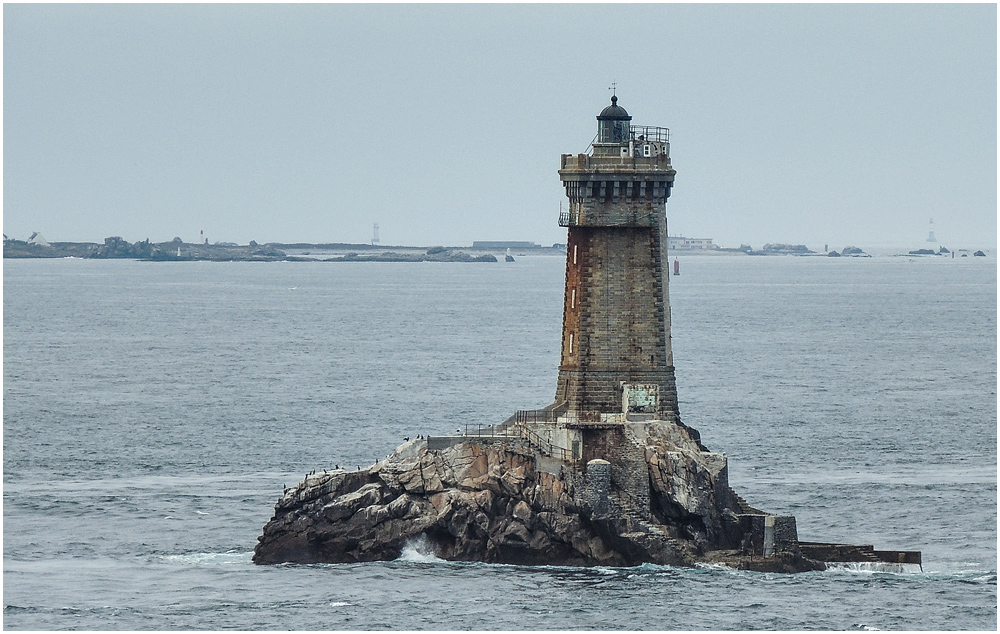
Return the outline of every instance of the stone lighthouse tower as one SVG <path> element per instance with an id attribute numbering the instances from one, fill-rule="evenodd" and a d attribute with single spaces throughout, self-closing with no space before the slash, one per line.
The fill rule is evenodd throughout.
<path id="1" fill-rule="evenodd" d="M 631 117 L 613 95 L 610 104 L 597 117 L 598 131 L 589 154 L 562 154 L 559 174 L 569 200 L 569 210 L 561 214 L 560 225 L 568 227 L 564 314 L 556 402 L 568 408 L 568 413 L 582 421 L 606 421 L 612 413 L 633 419 L 652 418 L 679 422 L 670 333 L 670 313 L 668 292 L 666 207 L 675 176 L 669 157 L 669 129 L 633 126 Z"/>

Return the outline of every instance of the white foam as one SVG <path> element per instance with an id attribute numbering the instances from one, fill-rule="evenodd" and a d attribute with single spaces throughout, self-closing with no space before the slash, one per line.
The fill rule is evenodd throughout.
<path id="1" fill-rule="evenodd" d="M 437 557 L 433 546 L 424 534 L 415 539 L 408 540 L 404 546 L 400 555 L 397 560 L 400 561 L 433 563 L 444 562 L 441 558 Z"/>
<path id="2" fill-rule="evenodd" d="M 922 569 L 919 564 L 901 563 L 873 562 L 827 562 L 827 570 L 832 571 L 853 573 L 860 574 L 875 574 L 879 573 L 902 574 L 908 574 L 921 573 Z"/>
<path id="3" fill-rule="evenodd" d="M 195 553 L 179 555 L 167 555 L 162 558 L 165 560 L 184 564 L 205 565 L 205 564 L 218 565 L 240 565 L 252 563 L 252 552 L 230 552 L 221 553 Z"/>

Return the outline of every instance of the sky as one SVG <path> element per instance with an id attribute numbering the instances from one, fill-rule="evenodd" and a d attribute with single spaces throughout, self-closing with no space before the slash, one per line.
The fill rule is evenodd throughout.
<path id="1" fill-rule="evenodd" d="M 572 4 L 538 5 L 159 5 L 5 4 L 3 8 L 3 232 L 21 240 L 38 230 L 48 241 L 100 241 L 115 234 L 131 241 L 207 238 L 212 242 L 369 242 L 377 222 L 382 244 L 464 246 L 476 240 L 523 240 L 548 245 L 567 239 L 556 218 L 565 195 L 557 174 L 561 154 L 586 151 L 597 130 L 596 115 L 610 102 L 612 81 L 634 124 L 671 128 L 671 161 L 678 174 L 667 208 L 669 234 L 712 239 L 723 247 L 781 242 L 820 247 L 925 246 L 931 218 L 940 244 L 954 248 L 995 248 L 997 241 L 997 5 L 842 5 Z"/>

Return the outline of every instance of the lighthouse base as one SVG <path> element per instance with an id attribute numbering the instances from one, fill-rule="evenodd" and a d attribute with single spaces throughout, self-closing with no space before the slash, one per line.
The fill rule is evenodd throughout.
<path id="1" fill-rule="evenodd" d="M 661 369 L 639 370 L 585 370 L 559 369 L 555 402 L 562 404 L 571 412 L 576 412 L 582 419 L 602 413 L 623 413 L 654 414 L 658 419 L 676 423 L 680 422 L 674 366 L 668 366 Z M 655 390 L 648 390 L 648 398 L 636 400 L 638 396 L 635 386 L 655 386 Z M 629 399 L 631 395 L 634 399 L 630 406 Z"/>

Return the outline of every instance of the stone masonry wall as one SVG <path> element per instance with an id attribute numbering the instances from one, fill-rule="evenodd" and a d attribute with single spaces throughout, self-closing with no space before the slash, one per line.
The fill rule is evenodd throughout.
<path id="1" fill-rule="evenodd" d="M 588 464 L 594 460 L 609 461 L 611 498 L 616 512 L 643 519 L 649 517 L 650 503 L 649 471 L 645 456 L 645 447 L 642 442 L 621 425 L 609 428 L 591 429 L 583 429 L 583 463 Z"/>
<path id="2" fill-rule="evenodd" d="M 667 419 L 677 420 L 676 390 L 667 327 L 668 307 L 662 269 L 661 229 L 658 221 L 654 227 L 571 227 L 567 252 L 567 286 L 564 311 L 563 351 L 556 400 L 569 402 L 571 410 L 612 412 L 621 411 L 621 383 L 657 383 L 660 387 L 660 410 Z"/>

